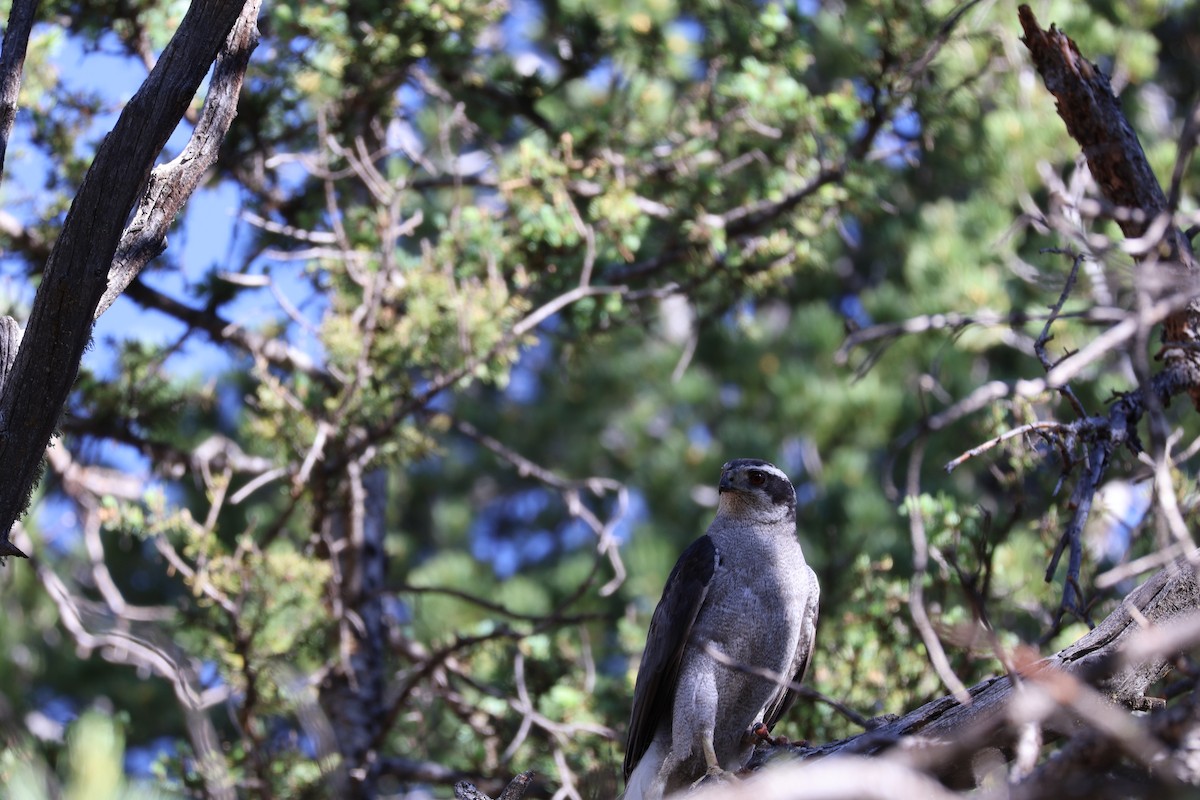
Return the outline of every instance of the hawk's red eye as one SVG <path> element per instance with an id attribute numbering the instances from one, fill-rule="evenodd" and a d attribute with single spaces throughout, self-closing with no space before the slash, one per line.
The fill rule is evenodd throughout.
<path id="1" fill-rule="evenodd" d="M 748 480 L 750 485 L 758 487 L 764 485 L 766 481 L 766 475 L 763 471 L 757 470 L 751 470 L 748 474 Z"/>

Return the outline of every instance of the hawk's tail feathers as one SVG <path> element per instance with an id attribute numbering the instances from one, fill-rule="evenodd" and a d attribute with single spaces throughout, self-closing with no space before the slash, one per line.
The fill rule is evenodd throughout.
<path id="1" fill-rule="evenodd" d="M 664 791 L 663 778 L 660 773 L 666 756 L 666 751 L 662 743 L 656 738 L 651 743 L 627 779 L 623 800 L 662 800 Z"/>

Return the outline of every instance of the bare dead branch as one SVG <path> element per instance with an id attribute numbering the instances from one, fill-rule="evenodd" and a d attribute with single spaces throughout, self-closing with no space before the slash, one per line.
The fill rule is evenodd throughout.
<path id="1" fill-rule="evenodd" d="M 1091 324 L 1101 324 L 1119 322 L 1130 314 L 1127 310 L 1100 306 L 1073 312 L 1050 314 L 1032 314 L 1022 311 L 1003 313 L 982 310 L 968 314 L 949 312 L 924 315 L 893 323 L 881 323 L 850 332 L 839 347 L 834 356 L 835 362 L 841 365 L 847 364 L 853 351 L 872 343 L 879 343 L 877 351 L 867 358 L 866 367 L 878 360 L 879 353 L 894 340 L 906 335 L 945 330 L 955 333 L 972 326 L 991 327 L 1003 326 L 1012 327 L 1034 322 L 1056 319 L 1072 319 Z"/>
<path id="2" fill-rule="evenodd" d="M 1112 613 L 1084 637 L 1053 656 L 1039 660 L 1024 656 L 1015 659 L 1017 673 L 990 678 L 968 689 L 971 702 L 967 705 L 948 695 L 854 737 L 818 746 L 799 745 L 786 748 L 791 755 L 804 760 L 835 755 L 839 764 L 846 755 L 884 755 L 955 785 L 974 784 L 970 757 L 982 747 L 1001 748 L 1009 757 L 1031 722 L 1055 737 L 1079 733 L 1079 716 L 1087 716 L 1104 739 L 1138 760 L 1153 760 L 1163 755 L 1128 711 L 1155 707 L 1144 693 L 1167 672 L 1172 657 L 1200 639 L 1200 629 L 1195 620 L 1200 607 L 1200 583 L 1186 558 L 1166 567 L 1128 595 Z M 756 769 L 779 753 L 777 748 L 760 748 L 750 763 Z"/>
<path id="3" fill-rule="evenodd" d="M 1182 190 L 1183 178 L 1190 163 L 1196 147 L 1200 142 L 1200 103 L 1195 103 L 1190 111 L 1178 141 L 1176 161 L 1173 170 L 1168 195 L 1168 208 L 1174 213 L 1178 208 Z"/>
<path id="4" fill-rule="evenodd" d="M 95 311 L 103 295 L 125 223 L 148 179 L 155 160 L 189 105 L 244 6 L 240 0 L 205 0 L 192 3 L 154 70 L 124 108 L 111 132 L 101 143 L 66 216 L 63 227 L 46 264 L 12 373 L 0 396 L 0 459 L 8 470 L 8 478 L 0 487 L 0 542 L 8 542 L 10 528 L 28 504 L 31 489 L 38 478 L 42 456 L 77 373 L 83 351 L 89 340 Z"/>
<path id="5" fill-rule="evenodd" d="M 614 575 L 600 590 L 601 596 L 609 596 L 623 583 L 626 572 L 613 531 L 626 513 L 628 504 L 628 488 L 611 478 L 593 477 L 577 480 L 567 480 L 514 451 L 498 440 L 481 432 L 468 422 L 457 418 L 452 418 L 451 423 L 458 431 L 514 466 L 522 476 L 531 476 L 547 485 L 560 490 L 572 516 L 583 520 L 597 537 L 597 551 L 606 557 L 612 566 Z M 580 493 L 585 488 L 598 498 L 613 492 L 617 498 L 617 509 L 603 521 L 582 502 Z"/>
<path id="6" fill-rule="evenodd" d="M 1172 208 L 1148 162 L 1137 137 L 1120 108 L 1106 75 L 1082 55 L 1074 42 L 1052 25 L 1049 31 L 1042 30 L 1029 6 L 1023 5 L 1018 9 L 1026 46 L 1048 90 L 1057 98 L 1057 109 L 1071 136 L 1079 143 L 1101 192 L 1109 202 L 1136 212 L 1117 220 L 1127 239 L 1143 238 L 1160 219 L 1161 233 L 1144 248 L 1139 262 L 1139 276 L 1144 280 L 1158 273 L 1164 289 L 1194 283 L 1197 269 L 1189 240 L 1179 228 L 1169 222 Z M 1162 354 L 1166 370 L 1180 373 L 1174 382 L 1200 407 L 1200 370 L 1195 353 L 1183 348 L 1167 347 Z M 1165 342 L 1195 342 L 1200 331 L 1200 305 L 1193 300 L 1169 316 L 1164 323 L 1163 338 Z"/>
<path id="7" fill-rule="evenodd" d="M 976 457 L 998 445 L 1015 438 L 1037 431 L 1046 431 L 1058 434 L 1066 433 L 1073 426 L 1051 420 L 1028 423 L 1009 430 L 981 444 L 966 451 L 946 464 L 944 468 L 948 472 L 952 471 L 970 458 Z M 1082 420 L 1081 423 L 1090 424 L 1090 420 Z"/>
<path id="8" fill-rule="evenodd" d="M 28 41 L 39 7 L 39 0 L 13 0 L 0 49 L 0 178 L 3 174 L 7 145 L 16 119 L 17 105 Z"/>
<path id="9" fill-rule="evenodd" d="M 531 783 L 534 773 L 530 771 L 518 774 L 495 800 L 521 800 Z M 455 796 L 458 800 L 493 800 L 490 797 L 480 791 L 473 785 L 465 781 L 456 784 L 454 788 Z"/>
<path id="10" fill-rule="evenodd" d="M 906 484 L 906 501 L 913 552 L 913 575 L 910 581 L 909 607 L 911 616 L 925 647 L 931 663 L 945 686 L 965 705 L 971 702 L 965 686 L 952 670 L 940 640 L 930 621 L 924 603 L 924 583 L 929 557 L 929 551 L 924 518 L 920 508 L 920 470 L 924 452 L 924 439 L 919 439 L 914 445 L 910 455 Z"/>
<path id="11" fill-rule="evenodd" d="M 202 692 L 197 687 L 198 681 L 192 669 L 169 642 L 159 643 L 146 636 L 133 633 L 127 626 L 108 624 L 108 630 L 103 630 L 102 616 L 88 611 L 81 599 L 72 594 L 60 577 L 46 564 L 35 558 L 33 565 L 39 579 L 58 611 L 60 620 L 79 648 L 86 652 L 98 651 L 109 662 L 131 664 L 163 678 L 173 686 L 178 701 L 186 716 L 190 738 L 209 795 L 220 800 L 233 800 L 235 795 L 228 765 L 219 747 L 216 733 L 204 710 L 228 698 L 228 686 Z"/>
<path id="12" fill-rule="evenodd" d="M 1072 265 L 1059 298 L 1051 307 L 1042 331 L 1035 342 L 1034 349 L 1045 372 L 1049 373 L 1056 365 L 1047 352 L 1046 347 L 1052 337 L 1052 328 L 1055 321 L 1060 318 L 1064 306 L 1071 293 L 1077 278 L 1080 266 L 1084 259 L 1083 255 L 1068 253 L 1072 258 Z M 1070 403 L 1075 413 L 1081 417 L 1088 416 L 1077 396 L 1068 383 L 1058 387 L 1059 393 Z"/>
<path id="13" fill-rule="evenodd" d="M 1078 142 L 1105 197 L 1113 204 L 1142 212 L 1118 222 L 1128 239 L 1144 235 L 1152 220 L 1167 210 L 1168 204 L 1135 133 L 1123 114 L 1107 75 L 1082 55 L 1073 41 L 1052 24 L 1049 31 L 1042 30 L 1030 8 L 1023 4 L 1019 9 L 1019 18 L 1025 35 L 1023 40 L 1047 88 L 1058 99 L 1057 109 L 1072 137 Z M 1177 230 L 1168 234 L 1168 243 L 1174 251 L 1167 258 L 1173 261 L 1190 260 L 1190 247 Z"/>
<path id="14" fill-rule="evenodd" d="M 258 42 L 257 19 L 261 0 L 247 0 L 215 62 L 204 107 L 187 144 L 176 158 L 153 169 L 132 220 L 124 231 L 108 275 L 108 285 L 94 313 L 95 319 L 104 313 L 147 263 L 165 249 L 167 230 L 217 158 L 220 146 L 236 114 L 238 99 L 250 57 Z"/>
<path id="15" fill-rule="evenodd" d="M 745 781 L 735 781 L 706 787 L 695 795 L 696 800 L 760 800 L 767 797 L 776 800 L 893 800 L 897 798 L 923 798 L 927 800 L 951 800 L 960 796 L 917 768 L 890 759 L 842 756 L 836 759 L 826 759 L 765 769 Z"/>

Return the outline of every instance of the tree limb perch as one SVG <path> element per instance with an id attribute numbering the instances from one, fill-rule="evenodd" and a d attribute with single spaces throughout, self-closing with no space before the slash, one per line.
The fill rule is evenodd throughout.
<path id="1" fill-rule="evenodd" d="M 970 705 L 959 703 L 952 695 L 936 699 L 898 718 L 850 738 L 818 746 L 789 747 L 790 755 L 802 760 L 835 755 L 901 755 L 904 760 L 954 786 L 971 782 L 971 758 L 962 758 L 984 746 L 1008 749 L 1014 745 L 1018 731 L 1011 712 L 1024 683 L 1052 686 L 1056 676 L 1065 676 L 1093 689 L 1106 700 L 1105 708 L 1143 710 L 1158 705 L 1146 697 L 1147 690 L 1168 672 L 1170 659 L 1190 643 L 1160 636 L 1164 631 L 1193 620 L 1200 609 L 1200 588 L 1194 567 L 1184 557 L 1165 567 L 1125 597 L 1119 606 L 1087 635 L 1052 656 L 1022 665 L 1015 676 L 994 676 L 968 689 Z M 1067 734 L 1074 730 L 1066 715 L 1046 724 L 1053 734 Z M 750 765 L 759 766 L 776 753 L 760 748 Z M 1165 647 L 1146 647 L 1155 636 Z M 1197 634 L 1200 640 L 1200 626 L 1192 625 Z"/>

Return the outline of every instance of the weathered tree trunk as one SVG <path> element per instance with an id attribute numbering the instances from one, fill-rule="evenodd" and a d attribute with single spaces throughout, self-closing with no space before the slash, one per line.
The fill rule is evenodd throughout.
<path id="1" fill-rule="evenodd" d="M 234 80 L 223 83 L 232 96 L 211 92 L 206 109 L 221 119 L 202 131 L 214 144 L 207 149 L 213 154 L 233 117 L 245 64 L 257 41 L 256 20 L 259 0 L 195 0 L 146 81 L 123 109 L 112 131 L 105 137 L 72 202 L 58 238 L 51 250 L 12 369 L 0 392 L 0 462 L 5 465 L 5 479 L 0 482 L 0 557 L 25 555 L 9 541 L 11 527 L 25 509 L 41 469 L 43 455 L 79 369 L 82 354 L 91 336 L 93 319 L 109 281 L 118 247 L 127 231 L 126 223 L 151 179 L 151 170 L 224 44 Z M 196 184 L 177 192 L 177 212 Z M 239 16 L 244 16 L 239 36 L 229 36 Z"/>
<path id="2" fill-rule="evenodd" d="M 1013 728 L 1011 709 L 1027 685 L 1056 689 L 1058 677 L 1070 677 L 1072 686 L 1091 686 L 1112 706 L 1140 712 L 1157 704 L 1145 692 L 1168 673 L 1170 661 L 1186 642 L 1153 647 L 1155 635 L 1191 624 L 1200 642 L 1200 629 L 1194 625 L 1200 610 L 1200 588 L 1194 567 L 1185 559 L 1162 569 L 1123 600 L 1120 606 L 1084 637 L 1051 657 L 1020 665 L 1015 674 L 990 678 L 970 688 L 971 704 L 961 704 L 951 696 L 932 701 L 900 717 L 849 739 L 814 747 L 802 746 L 788 748 L 795 757 L 808 758 L 841 754 L 867 755 L 906 750 L 905 760 L 953 783 L 960 783 L 971 762 L 953 756 L 973 753 L 984 745 L 1010 750 L 1019 731 Z M 1046 718 L 1045 727 L 1054 734 L 1069 734 L 1078 730 L 1078 717 L 1067 714 Z M 759 751 L 756 764 L 774 752 Z"/>
<path id="3" fill-rule="evenodd" d="M 0 53 L 0 176 L 3 172 L 9 138 L 15 122 L 20 87 L 28 42 L 37 15 L 39 0 L 17 0 L 12 3 Z"/>
<path id="4" fill-rule="evenodd" d="M 385 656 L 388 639 L 384 622 L 383 603 L 387 565 L 385 544 L 388 476 L 385 469 L 375 469 L 363 475 L 357 463 L 348 466 L 349 487 L 346 511 L 333 523 L 334 541 L 340 542 L 341 552 L 331 554 L 339 574 L 334 586 L 339 593 L 339 635 L 343 658 L 321 688 L 321 703 L 332 724 L 345 770 L 341 797 L 369 799 L 377 796 L 378 752 L 387 718 Z"/>

